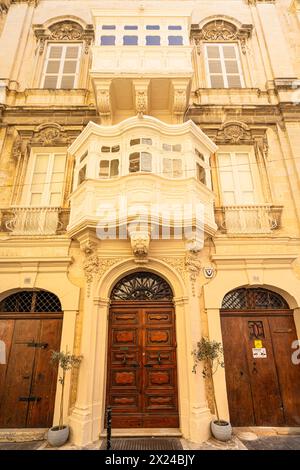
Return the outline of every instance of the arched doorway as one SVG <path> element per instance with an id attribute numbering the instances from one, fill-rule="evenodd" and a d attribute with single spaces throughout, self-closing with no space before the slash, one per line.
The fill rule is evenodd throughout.
<path id="1" fill-rule="evenodd" d="M 240 288 L 227 293 L 222 301 L 221 320 L 224 351 L 226 381 L 230 416 L 231 421 L 234 426 L 300 426 L 300 365 L 293 362 L 292 357 L 294 350 L 292 346 L 297 337 L 293 314 L 287 303 L 279 294 L 263 288 Z"/>
<path id="2" fill-rule="evenodd" d="M 114 287 L 111 294 L 111 304 L 109 318 L 109 331 L 107 377 L 107 405 L 112 406 L 112 426 L 116 428 L 156 428 L 179 427 L 178 413 L 175 314 L 173 303 L 173 293 L 168 283 L 156 274 L 149 272 L 136 272 L 123 277 Z"/>
<path id="3" fill-rule="evenodd" d="M 5 298 L 0 304 L 0 339 L 5 342 L 6 356 L 6 364 L 0 364 L 0 428 L 44 428 L 52 426 L 57 377 L 57 369 L 50 364 L 51 350 L 60 350 L 60 345 L 63 314 L 61 304 L 57 296 L 50 292 L 42 290 L 29 290 L 17 292 Z"/>

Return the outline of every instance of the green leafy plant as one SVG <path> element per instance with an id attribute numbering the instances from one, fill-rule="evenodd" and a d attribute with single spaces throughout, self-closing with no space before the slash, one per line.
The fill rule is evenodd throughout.
<path id="1" fill-rule="evenodd" d="M 66 372 L 74 368 L 78 368 L 82 360 L 82 356 L 78 356 L 72 355 L 66 347 L 66 352 L 62 351 L 52 351 L 50 361 L 56 368 L 57 364 L 61 370 L 59 377 L 59 381 L 62 387 L 61 390 L 60 413 L 59 424 L 58 428 L 59 430 L 63 429 L 63 414 L 64 408 L 63 410 L 65 383 L 66 376 Z"/>
<path id="2" fill-rule="evenodd" d="M 221 422 L 217 405 L 214 386 L 213 380 L 213 376 L 220 367 L 224 368 L 223 353 L 223 349 L 221 343 L 213 340 L 211 342 L 208 338 L 202 337 L 200 341 L 197 343 L 197 347 L 192 351 L 192 353 L 194 360 L 193 373 L 196 373 L 198 365 L 202 363 L 202 374 L 205 379 L 211 379 L 212 392 L 214 405 L 217 417 L 217 422 L 221 424 Z"/>

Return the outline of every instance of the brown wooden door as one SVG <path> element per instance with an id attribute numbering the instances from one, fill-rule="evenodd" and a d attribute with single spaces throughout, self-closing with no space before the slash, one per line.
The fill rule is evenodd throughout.
<path id="1" fill-rule="evenodd" d="M 282 315 L 279 311 L 275 314 L 251 313 L 222 314 L 222 329 L 224 349 L 225 369 L 231 423 L 236 426 L 245 426 L 254 425 L 267 426 L 300 425 L 300 400 L 299 396 L 300 382 L 300 366 L 292 364 L 292 343 L 297 337 L 292 313 L 287 312 Z M 263 347 L 266 351 L 266 357 L 258 358 L 253 357 L 253 348 L 261 345 L 256 341 L 261 341 Z"/>
<path id="2" fill-rule="evenodd" d="M 51 350 L 60 350 L 60 344 L 62 321 L 62 314 L 51 314 L 51 318 L 46 318 L 42 315 L 34 314 L 37 318 L 27 317 L 23 313 L 14 318 L 0 318 L 0 339 L 6 343 L 6 354 L 7 360 L 5 365 L 0 365 L 0 427 L 12 428 L 29 427 L 52 427 L 57 375 L 57 369 L 50 365 Z"/>
<path id="3" fill-rule="evenodd" d="M 128 303 L 123 302 L 118 304 L 114 302 L 110 311 L 108 360 L 107 375 L 107 405 L 112 406 L 112 426 L 116 428 L 141 427 L 179 427 L 177 390 L 176 344 L 174 308 L 171 304 L 153 305 L 147 305 L 134 302 Z"/>

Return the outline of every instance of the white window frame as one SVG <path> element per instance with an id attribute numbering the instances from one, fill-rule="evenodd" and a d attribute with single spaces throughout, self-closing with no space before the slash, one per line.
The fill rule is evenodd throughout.
<path id="1" fill-rule="evenodd" d="M 103 154 L 111 156 L 108 158 L 104 156 L 101 157 L 99 161 L 98 174 L 98 178 L 102 180 L 103 179 L 107 179 L 118 178 L 120 175 L 120 156 L 118 151 L 118 153 L 116 152 L 117 157 L 113 157 L 114 154 L 107 153 L 109 154 Z M 109 163 L 108 168 L 108 175 L 104 176 L 100 175 L 101 163 L 101 162 L 105 161 Z M 111 176 L 112 161 L 114 161 L 117 160 L 119 164 L 118 165 L 118 173 L 119 174 Z"/>
<path id="2" fill-rule="evenodd" d="M 45 81 L 47 76 L 52 75 L 58 77 L 57 84 L 55 89 L 61 89 L 61 84 L 63 76 L 64 76 L 63 71 L 63 67 L 65 62 L 66 54 L 67 47 L 78 46 L 79 50 L 78 53 L 76 69 L 75 75 L 74 84 L 72 89 L 76 89 L 78 85 L 79 81 L 80 65 L 81 61 L 82 49 L 82 42 L 63 42 L 59 43 L 55 42 L 48 42 L 47 45 L 46 55 L 45 57 L 42 75 L 41 80 L 41 88 L 45 89 L 44 88 Z M 49 61 L 49 57 L 52 46 L 62 46 L 63 50 L 62 55 L 60 61 L 60 65 L 58 73 L 54 73 L 52 74 L 46 73 L 47 66 Z M 66 74 L 69 75 L 74 75 L 72 74 Z"/>
<path id="3" fill-rule="evenodd" d="M 222 205 L 227 206 L 242 206 L 244 205 L 249 206 L 253 205 L 264 204 L 259 171 L 258 170 L 257 163 L 255 157 L 254 152 L 248 149 L 242 147 L 233 149 L 219 148 L 219 151 L 217 153 L 217 163 L 219 180 L 220 188 L 220 193 Z M 253 194 L 253 203 L 243 203 L 243 195 L 241 190 L 240 183 L 239 173 L 237 169 L 237 161 L 236 154 L 246 154 L 248 155 L 251 178 L 252 178 Z M 222 180 L 220 168 L 220 161 L 219 154 L 229 154 L 230 156 L 233 177 L 235 200 L 237 201 L 233 204 L 225 203 L 224 198 L 224 193 L 222 185 Z"/>
<path id="4" fill-rule="evenodd" d="M 241 82 L 241 88 L 245 88 L 244 74 L 243 71 L 241 60 L 239 44 L 236 42 L 224 42 L 220 43 L 216 42 L 205 42 L 204 45 L 205 68 L 206 74 L 206 79 L 209 87 L 212 88 L 211 78 L 211 74 L 209 70 L 209 61 L 207 49 L 207 46 L 219 46 L 220 55 L 220 59 L 222 71 L 222 75 L 224 83 L 224 88 L 231 88 L 233 88 L 229 86 L 225 64 L 225 60 L 223 52 L 223 46 L 232 45 L 235 49 L 236 56 L 239 73 L 239 75 Z"/>
<path id="5" fill-rule="evenodd" d="M 22 199 L 22 205 L 29 207 L 60 207 L 62 202 L 63 194 L 63 189 L 65 180 L 66 162 L 66 152 L 59 150 L 50 149 L 46 153 L 44 147 L 40 152 L 38 149 L 32 150 L 30 157 L 25 179 L 23 191 L 21 201 Z M 32 192 L 31 190 L 34 172 L 37 156 L 41 155 L 43 154 L 49 156 L 47 169 L 43 192 L 42 190 L 41 202 L 39 206 L 35 206 L 31 204 L 31 200 Z M 53 173 L 54 159 L 55 155 L 63 155 L 65 158 L 64 174 L 62 184 L 60 204 L 53 206 L 50 205 L 50 199 L 51 195 L 50 190 L 51 177 Z"/>

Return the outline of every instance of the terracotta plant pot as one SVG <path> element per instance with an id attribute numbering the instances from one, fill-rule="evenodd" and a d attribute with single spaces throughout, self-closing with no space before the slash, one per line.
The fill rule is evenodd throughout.
<path id="1" fill-rule="evenodd" d="M 69 426 L 65 426 L 61 429 L 60 430 L 58 426 L 54 426 L 48 430 L 47 437 L 48 442 L 51 446 L 55 447 L 59 447 L 66 443 L 68 439 L 70 430 Z"/>
<path id="2" fill-rule="evenodd" d="M 232 428 L 230 423 L 226 421 L 221 420 L 219 421 L 216 420 L 211 422 L 211 430 L 214 437 L 219 440 L 224 442 L 230 440 L 232 436 Z"/>

